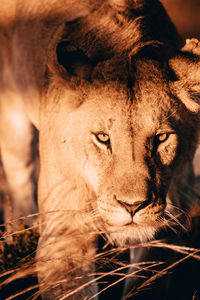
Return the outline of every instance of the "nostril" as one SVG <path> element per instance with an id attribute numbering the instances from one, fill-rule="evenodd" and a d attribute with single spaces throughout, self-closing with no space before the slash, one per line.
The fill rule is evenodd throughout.
<path id="1" fill-rule="evenodd" d="M 149 201 L 148 200 L 144 201 L 138 201 L 132 204 L 130 204 L 121 200 L 118 200 L 117 198 L 118 203 L 122 206 L 128 211 L 126 212 L 129 212 L 132 218 L 139 210 L 140 210 L 144 208 L 149 205 Z"/>

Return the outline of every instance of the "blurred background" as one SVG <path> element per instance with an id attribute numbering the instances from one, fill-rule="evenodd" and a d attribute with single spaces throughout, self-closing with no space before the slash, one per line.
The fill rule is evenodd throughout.
<path id="1" fill-rule="evenodd" d="M 175 24 L 179 32 L 183 38 L 188 38 L 195 37 L 199 39 L 200 39 L 200 0 L 161 0 L 161 1 L 167 10 L 172 20 Z"/>

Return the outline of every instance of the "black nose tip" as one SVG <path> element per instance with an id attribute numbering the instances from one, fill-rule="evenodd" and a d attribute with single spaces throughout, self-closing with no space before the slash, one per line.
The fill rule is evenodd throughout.
<path id="1" fill-rule="evenodd" d="M 139 211 L 143 209 L 147 206 L 148 206 L 150 202 L 148 200 L 144 201 L 138 201 L 134 203 L 130 204 L 121 200 L 117 200 L 120 205 L 126 209 L 129 214 L 130 212 L 131 217 L 132 217 Z"/>

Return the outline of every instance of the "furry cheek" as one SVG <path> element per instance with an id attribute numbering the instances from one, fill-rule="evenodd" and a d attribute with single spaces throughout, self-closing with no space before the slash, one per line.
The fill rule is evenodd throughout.
<path id="1" fill-rule="evenodd" d="M 86 176 L 88 180 L 88 181 L 93 188 L 96 194 L 98 193 L 99 183 L 100 179 L 96 170 L 96 168 L 87 162 L 86 161 L 85 168 L 85 172 L 83 172 L 84 176 L 86 175 Z"/>
<path id="2" fill-rule="evenodd" d="M 167 166 L 171 164 L 175 157 L 177 151 L 178 140 L 177 135 L 173 134 L 171 134 L 168 140 L 164 143 L 160 145 L 158 149 L 160 156 L 161 161 L 163 165 Z"/>

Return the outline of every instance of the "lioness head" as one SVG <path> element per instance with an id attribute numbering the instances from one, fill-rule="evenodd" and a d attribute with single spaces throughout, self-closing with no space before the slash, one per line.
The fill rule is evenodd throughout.
<path id="1" fill-rule="evenodd" d="M 165 224 L 166 217 L 174 213 L 175 207 L 180 205 L 181 200 L 179 190 L 182 184 L 183 174 L 188 171 L 197 143 L 197 131 L 198 123 L 197 112 L 199 107 L 196 101 L 198 92 L 197 83 L 197 69 L 193 62 L 196 58 L 184 53 L 174 56 L 165 52 L 165 59 L 158 53 L 164 50 L 157 45 L 156 51 L 144 46 L 119 53 L 118 49 L 111 54 L 109 49 L 102 48 L 102 56 L 99 55 L 99 40 L 91 50 L 85 51 L 89 46 L 77 42 L 72 32 L 73 45 L 70 40 L 63 40 L 55 45 L 53 63 L 49 64 L 52 80 L 47 91 L 48 109 L 43 104 L 43 123 L 48 122 L 49 131 L 41 130 L 41 136 L 46 136 L 44 150 L 51 152 L 52 178 L 52 182 L 71 182 L 71 188 L 75 190 L 81 186 L 80 181 L 84 182 L 90 192 L 87 197 L 80 192 L 78 199 L 68 200 L 66 191 L 66 206 L 77 210 L 89 207 L 91 214 L 95 214 L 94 224 L 112 238 L 111 240 L 121 245 L 152 238 L 156 231 Z M 49 155 L 41 150 L 41 156 Z M 52 162 L 54 155 L 58 160 Z M 94 49 L 98 52 L 95 57 Z M 49 113 L 53 110 L 54 114 Z"/>

